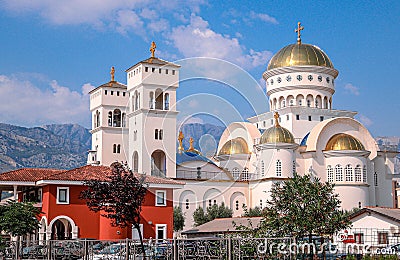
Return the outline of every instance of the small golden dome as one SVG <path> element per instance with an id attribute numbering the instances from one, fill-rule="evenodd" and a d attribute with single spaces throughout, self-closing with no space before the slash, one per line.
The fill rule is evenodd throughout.
<path id="1" fill-rule="evenodd" d="M 350 135 L 342 133 L 338 134 L 336 134 L 330 138 L 326 146 L 325 150 L 329 151 L 330 150 L 361 150 L 361 151 L 365 150 L 365 148 L 361 142 L 356 138 Z"/>
<path id="2" fill-rule="evenodd" d="M 266 130 L 265 131 L 262 135 L 260 139 L 260 144 L 269 143 L 295 143 L 294 138 L 291 132 L 285 128 L 281 126 L 280 125 L 278 121 L 279 117 L 279 115 L 276 111 L 274 115 L 275 121 L 275 126 L 272 127 Z"/>
<path id="3" fill-rule="evenodd" d="M 224 155 L 243 154 L 249 154 L 248 146 L 246 141 L 242 138 L 241 137 L 237 137 L 228 141 L 224 144 L 220 150 L 218 155 Z"/>
<path id="4" fill-rule="evenodd" d="M 291 44 L 283 48 L 274 55 L 271 59 L 266 70 L 270 70 L 281 67 L 298 66 L 319 66 L 331 68 L 334 68 L 332 63 L 328 56 L 318 47 L 313 45 L 307 44 L 298 43 L 294 44 Z"/>

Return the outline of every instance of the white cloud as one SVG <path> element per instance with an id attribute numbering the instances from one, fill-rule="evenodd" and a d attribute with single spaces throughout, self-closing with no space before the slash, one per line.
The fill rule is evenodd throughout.
<path id="1" fill-rule="evenodd" d="M 360 95 L 359 88 L 355 86 L 350 83 L 349 83 L 345 85 L 344 88 L 346 92 L 357 96 Z"/>
<path id="2" fill-rule="evenodd" d="M 42 90 L 31 82 L 20 78 L 16 76 L 10 76 L 0 75 L 0 109 L 2 112 L 2 121 L 8 123 L 27 126 L 32 126 L 53 123 L 78 123 L 85 126 L 89 126 L 90 122 L 89 99 L 88 92 L 95 87 L 88 83 L 82 86 L 82 92 L 73 91 L 67 87 L 61 86 L 54 80 L 48 83 L 50 87 L 45 90 Z"/>
<path id="3" fill-rule="evenodd" d="M 193 99 L 189 101 L 188 105 L 190 108 L 194 108 L 198 107 L 199 103 L 197 100 Z"/>
<path id="4" fill-rule="evenodd" d="M 126 34 L 131 28 L 136 34 L 140 35 L 145 36 L 145 32 L 143 28 L 143 22 L 138 15 L 134 12 L 130 10 L 120 10 L 122 11 L 118 11 L 117 18 L 118 25 L 117 26 L 116 30 L 122 34 Z"/>
<path id="5" fill-rule="evenodd" d="M 186 57 L 209 57 L 227 60 L 248 69 L 256 67 L 267 63 L 268 60 L 272 57 L 272 53 L 269 51 L 263 51 L 259 52 L 251 49 L 248 52 L 245 47 L 239 43 L 238 39 L 225 35 L 220 34 L 210 29 L 207 21 L 196 15 L 192 15 L 189 24 L 185 26 L 179 26 L 173 29 L 169 37 L 177 49 Z"/>
<path id="6" fill-rule="evenodd" d="M 372 125 L 373 123 L 373 121 L 371 119 L 364 115 L 360 114 L 359 117 L 359 121 L 364 125 L 367 127 Z"/>
<path id="7" fill-rule="evenodd" d="M 257 13 L 253 11 L 252 10 L 249 14 L 250 18 L 254 19 L 258 19 L 262 21 L 274 24 L 278 24 L 278 21 L 273 17 L 267 14 L 263 13 Z"/>

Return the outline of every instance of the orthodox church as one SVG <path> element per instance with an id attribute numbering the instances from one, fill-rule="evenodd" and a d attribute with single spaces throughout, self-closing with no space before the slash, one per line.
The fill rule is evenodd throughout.
<path id="1" fill-rule="evenodd" d="M 339 194 L 343 209 L 361 208 L 367 206 L 394 207 L 394 159 L 397 153 L 380 149 L 366 127 L 353 118 L 357 112 L 332 109 L 332 102 L 338 71 L 326 53 L 315 45 L 302 43 L 300 33 L 303 28 L 299 22 L 297 30 L 297 42 L 284 47 L 273 56 L 263 74 L 269 99 L 270 111 L 248 118 L 248 122 L 233 122 L 225 130 L 220 139 L 216 154 L 208 159 L 193 147 L 193 138 L 187 150 L 181 144 L 185 137 L 177 131 L 176 91 L 179 87 L 179 65 L 155 57 L 155 43 L 150 47 L 151 57 L 127 69 L 127 85 L 114 80 L 114 68 L 111 72 L 111 81 L 99 86 L 90 92 L 90 108 L 92 115 L 92 148 L 88 156 L 88 165 L 109 165 L 115 161 L 126 161 L 135 172 L 155 176 L 176 179 L 185 183 L 184 188 L 174 190 L 174 204 L 181 207 L 186 217 L 185 228 L 192 228 L 194 209 L 223 203 L 232 209 L 235 217 L 243 214 L 243 205 L 250 208 L 266 206 L 272 184 L 293 177 L 294 173 L 311 175 L 335 184 L 335 191 Z"/>

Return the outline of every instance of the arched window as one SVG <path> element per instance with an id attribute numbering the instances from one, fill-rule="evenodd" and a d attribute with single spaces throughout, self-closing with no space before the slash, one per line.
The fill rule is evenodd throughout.
<path id="1" fill-rule="evenodd" d="M 329 183 L 333 183 L 334 181 L 334 174 L 333 169 L 329 164 L 327 167 L 327 180 Z"/>
<path id="2" fill-rule="evenodd" d="M 362 177 L 361 166 L 359 165 L 357 165 L 354 170 L 355 172 L 355 182 L 362 182 Z"/>
<path id="3" fill-rule="evenodd" d="M 343 180 L 343 170 L 341 165 L 336 165 L 335 168 L 335 173 L 336 181 L 338 182 L 342 182 Z"/>
<path id="4" fill-rule="evenodd" d="M 100 126 L 100 112 L 97 110 L 96 110 L 94 118 L 94 126 L 95 128 Z"/>
<path id="5" fill-rule="evenodd" d="M 121 153 L 121 146 L 119 143 L 117 146 L 117 151 L 116 151 L 118 154 Z"/>
<path id="6" fill-rule="evenodd" d="M 138 163 L 139 163 L 138 153 L 136 150 L 133 154 L 133 170 L 136 174 L 138 171 L 138 165 L 139 167 Z"/>
<path id="7" fill-rule="evenodd" d="M 351 165 L 346 165 L 345 170 L 345 181 L 349 181 L 352 182 L 353 180 L 353 170 Z"/>
<path id="8" fill-rule="evenodd" d="M 119 109 L 115 109 L 113 113 L 113 126 L 116 127 L 121 127 L 121 111 Z"/>
<path id="9" fill-rule="evenodd" d="M 149 102 L 149 107 L 150 109 L 154 109 L 156 107 L 154 107 L 155 105 L 154 92 L 150 92 L 149 95 L 149 99 L 150 97 Z"/>
<path id="10" fill-rule="evenodd" d="M 164 110 L 169 110 L 169 95 L 167 92 L 164 96 Z"/>
<path id="11" fill-rule="evenodd" d="M 126 114 L 124 113 L 122 113 L 122 127 L 126 127 Z"/>
<path id="12" fill-rule="evenodd" d="M 163 140 L 163 131 L 161 128 L 159 131 L 159 140 Z"/>
<path id="13" fill-rule="evenodd" d="M 374 174 L 374 186 L 376 186 L 377 188 L 378 184 L 378 176 L 376 171 Z"/>
<path id="14" fill-rule="evenodd" d="M 135 99 L 135 103 L 134 108 L 135 111 L 139 109 L 139 96 L 137 91 L 136 90 L 134 95 Z"/>
<path id="15" fill-rule="evenodd" d="M 163 93 L 161 89 L 157 89 L 155 92 L 155 109 L 157 109 L 162 110 L 163 108 Z"/>
<path id="16" fill-rule="evenodd" d="M 261 176 L 264 177 L 265 173 L 265 165 L 263 159 L 261 162 Z"/>
<path id="17" fill-rule="evenodd" d="M 367 168 L 365 164 L 363 167 L 363 182 L 365 182 L 366 184 L 367 180 Z"/>
<path id="18" fill-rule="evenodd" d="M 249 180 L 249 175 L 248 168 L 244 168 L 242 171 L 242 178 L 241 179 L 245 181 Z"/>
<path id="19" fill-rule="evenodd" d="M 240 172 L 238 168 L 233 168 L 232 171 L 233 178 L 236 180 L 238 180 L 240 176 Z"/>
<path id="20" fill-rule="evenodd" d="M 155 134 L 154 135 L 156 140 L 158 140 L 159 135 L 158 130 L 159 129 L 155 129 Z"/>
<path id="21" fill-rule="evenodd" d="M 116 144 L 113 144 L 113 153 L 117 153 L 115 152 L 117 151 Z"/>
<path id="22" fill-rule="evenodd" d="M 112 126 L 112 123 L 113 119 L 112 121 L 113 116 L 111 111 L 109 112 L 108 113 L 108 126 Z"/>
<path id="23" fill-rule="evenodd" d="M 278 176 L 278 177 L 282 176 L 282 164 L 281 160 L 278 159 L 276 162 L 276 176 Z"/>

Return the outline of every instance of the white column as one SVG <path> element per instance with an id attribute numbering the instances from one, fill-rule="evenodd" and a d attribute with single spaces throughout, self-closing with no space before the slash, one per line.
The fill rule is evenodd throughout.
<path id="1" fill-rule="evenodd" d="M 17 200 L 18 199 L 17 188 L 18 186 L 17 185 L 13 185 L 13 188 L 14 200 Z"/>

